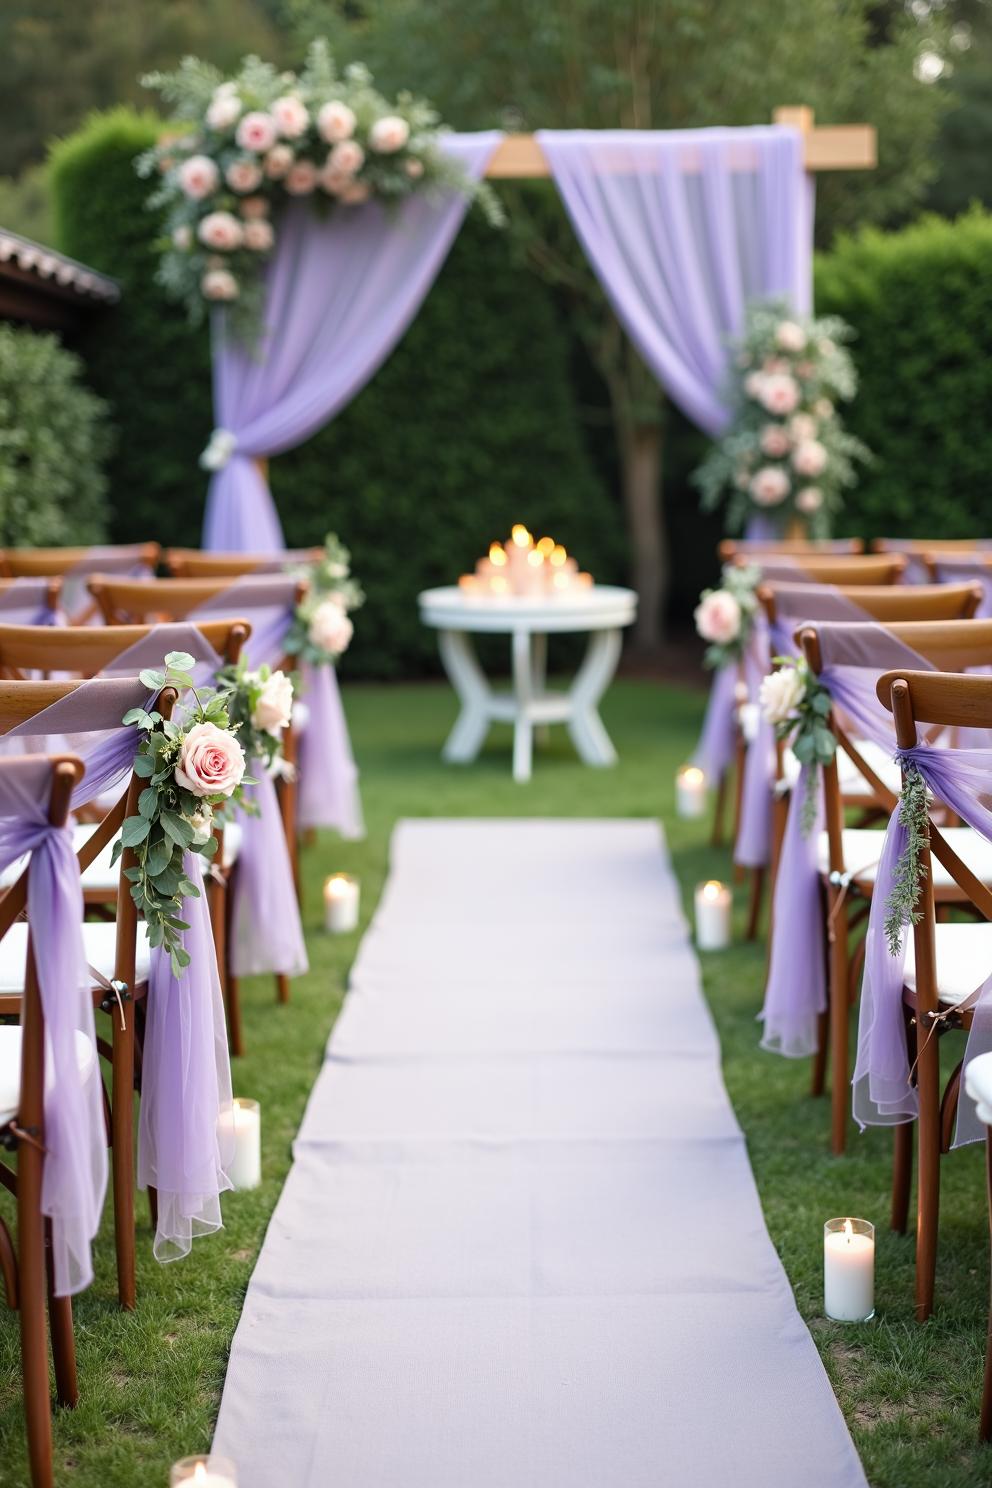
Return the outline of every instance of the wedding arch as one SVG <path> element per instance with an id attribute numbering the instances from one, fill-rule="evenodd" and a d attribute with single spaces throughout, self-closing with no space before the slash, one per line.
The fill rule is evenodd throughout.
<path id="1" fill-rule="evenodd" d="M 580 242 L 625 331 L 666 392 L 697 425 L 714 436 L 724 430 L 729 412 L 722 400 L 728 340 L 741 330 L 746 302 L 753 298 L 783 298 L 799 312 L 810 309 L 814 175 L 822 171 L 872 169 L 876 163 L 876 132 L 871 125 L 815 127 L 812 109 L 778 108 L 771 125 L 670 131 L 542 131 L 534 135 L 505 135 L 496 131 L 444 136 L 443 150 L 473 181 L 552 177 Z M 300 202 L 287 206 L 264 288 L 264 329 L 259 347 L 248 349 L 225 329 L 222 311 L 213 324 L 215 429 L 203 461 L 212 472 L 203 533 L 204 548 L 276 553 L 286 545 L 267 479 L 269 459 L 302 443 L 344 407 L 369 381 L 409 326 L 439 272 L 468 208 L 466 195 L 413 195 L 391 212 L 375 201 L 321 219 Z"/>

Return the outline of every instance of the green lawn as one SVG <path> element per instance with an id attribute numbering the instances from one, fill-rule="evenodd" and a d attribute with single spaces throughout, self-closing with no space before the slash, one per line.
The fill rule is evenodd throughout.
<path id="1" fill-rule="evenodd" d="M 82 1398 L 77 1411 L 58 1413 L 55 1426 L 57 1481 L 85 1488 L 165 1485 L 170 1461 L 208 1445 L 232 1335 L 255 1257 L 290 1161 L 290 1146 L 342 994 L 358 936 L 329 939 L 319 931 L 319 883 L 328 870 L 340 867 L 360 874 L 367 922 L 385 875 L 390 829 L 400 815 L 598 815 L 663 817 L 685 894 L 702 878 L 727 875 L 727 856 L 706 846 L 706 825 L 673 821 L 673 775 L 694 742 L 703 702 L 701 693 L 627 680 L 614 686 L 603 712 L 622 756 L 616 770 L 597 772 L 579 766 L 560 730 L 540 755 L 531 785 L 515 787 L 509 777 L 508 730 L 495 730 L 485 755 L 471 768 L 444 767 L 437 753 L 454 711 L 450 693 L 441 685 L 348 688 L 347 706 L 362 779 L 369 834 L 365 843 L 342 845 L 326 836 L 306 855 L 307 919 L 312 971 L 294 985 L 291 1005 L 278 1007 L 269 982 L 248 983 L 244 989 L 248 1054 L 235 1065 L 235 1092 L 262 1100 L 265 1181 L 259 1190 L 226 1198 L 224 1232 L 198 1242 L 190 1259 L 162 1268 L 153 1263 L 144 1206 L 139 1241 L 139 1307 L 131 1316 L 117 1311 L 110 1226 L 97 1245 L 97 1280 L 75 1308 Z M 826 1106 L 807 1097 L 808 1067 L 760 1052 L 755 1017 L 761 1002 L 764 949 L 744 947 L 704 958 L 705 988 L 720 1029 L 729 1092 L 746 1134 L 770 1230 L 838 1393 L 873 1485 L 883 1488 L 969 1488 L 992 1479 L 992 1454 L 977 1447 L 976 1432 L 988 1291 L 988 1249 L 979 1151 L 952 1154 L 945 1164 L 937 1316 L 923 1328 L 912 1321 L 913 1241 L 887 1232 L 890 1138 L 881 1130 L 856 1138 L 843 1160 L 828 1156 Z M 842 1327 L 821 1318 L 821 1222 L 848 1211 L 870 1217 L 878 1225 L 877 1318 L 869 1325 Z M 15 1317 L 0 1312 L 0 1484 L 26 1484 Z"/>

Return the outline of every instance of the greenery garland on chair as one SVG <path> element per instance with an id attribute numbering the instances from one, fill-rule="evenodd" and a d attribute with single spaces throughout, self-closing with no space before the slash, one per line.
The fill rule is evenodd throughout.
<path id="1" fill-rule="evenodd" d="M 791 745 L 792 751 L 800 765 L 809 767 L 800 828 L 807 838 L 815 826 L 818 768 L 830 764 L 835 758 L 837 743 L 828 721 L 832 706 L 830 694 L 820 683 L 803 657 L 775 657 L 776 669 L 767 675 L 761 683 L 759 701 L 764 718 L 773 725 L 777 740 Z"/>

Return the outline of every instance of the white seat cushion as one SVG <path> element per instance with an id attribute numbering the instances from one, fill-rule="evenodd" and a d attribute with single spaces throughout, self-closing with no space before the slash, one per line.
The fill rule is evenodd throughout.
<path id="1" fill-rule="evenodd" d="M 119 863 L 111 865 L 113 843 L 109 843 L 82 873 L 83 890 L 106 894 L 111 899 L 116 896 L 119 879 Z M 240 823 L 233 822 L 224 829 L 224 866 L 229 869 L 236 863 L 240 854 L 242 831 Z M 26 855 L 0 873 L 0 888 L 7 887 L 14 883 L 24 870 L 28 860 Z M 73 833 L 74 850 L 78 853 L 95 830 L 93 824 L 76 824 Z"/>
<path id="2" fill-rule="evenodd" d="M 13 924 L 0 941 L 0 995 L 20 995 L 23 990 L 28 926 L 24 921 Z M 114 974 L 116 943 L 116 924 L 112 922 L 86 922 L 83 927 L 86 962 L 108 980 L 112 980 Z M 150 967 L 150 950 L 147 938 L 147 926 L 142 922 L 138 928 L 136 955 L 136 982 L 140 984 L 147 981 Z"/>
<path id="3" fill-rule="evenodd" d="M 967 1095 L 976 1102 L 979 1119 L 987 1125 L 992 1125 L 992 1053 L 986 1053 L 977 1056 L 969 1062 L 965 1070 L 965 1086 Z"/>
<path id="4" fill-rule="evenodd" d="M 901 773 L 898 765 L 886 751 L 869 740 L 859 740 L 853 742 L 866 763 L 875 773 L 884 785 L 896 796 L 901 791 Z M 844 751 L 839 749 L 836 754 L 839 786 L 844 797 L 869 799 L 873 797 L 873 791 L 869 782 Z M 790 789 L 794 787 L 799 776 L 800 766 L 791 749 L 786 749 L 783 758 L 783 775 Z"/>
<path id="5" fill-rule="evenodd" d="M 845 870 L 854 878 L 874 882 L 884 839 L 883 830 L 845 828 L 843 835 L 843 851 Z M 969 827 L 943 829 L 941 834 L 950 846 L 983 883 L 992 884 L 992 844 Z M 945 888 L 954 886 L 954 880 L 943 866 L 933 857 L 932 862 L 934 888 Z M 818 867 L 821 874 L 829 872 L 829 851 L 826 831 L 820 833 L 818 844 Z"/>
<path id="6" fill-rule="evenodd" d="M 964 1001 L 983 984 L 992 971 L 992 922 L 937 924 L 935 928 L 935 954 L 939 999 L 944 1005 L 955 1006 Z M 905 987 L 916 992 L 915 944 L 911 933 L 907 938 L 907 951 L 904 978 Z"/>
<path id="7" fill-rule="evenodd" d="M 0 1026 L 0 1126 L 16 1116 L 19 1105 L 21 1069 L 21 1045 L 22 1029 L 17 1026 Z M 86 1034 L 76 1031 L 76 1047 L 77 1063 L 85 1081 L 96 1066 L 96 1048 Z M 50 1085 L 52 1076 L 50 1068 L 46 1074 L 46 1085 Z"/>

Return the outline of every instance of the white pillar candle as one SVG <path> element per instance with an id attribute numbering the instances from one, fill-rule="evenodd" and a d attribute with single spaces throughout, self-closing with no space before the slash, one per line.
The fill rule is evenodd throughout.
<path id="1" fill-rule="evenodd" d="M 359 921 L 360 889 L 358 881 L 348 874 L 338 873 L 328 877 L 324 884 L 325 928 L 329 933 L 350 933 L 356 929 Z"/>
<path id="2" fill-rule="evenodd" d="M 715 880 L 704 883 L 696 888 L 694 901 L 697 945 L 700 950 L 715 950 L 727 948 L 731 944 L 732 897 L 731 890 L 725 885 Z"/>
<path id="3" fill-rule="evenodd" d="M 237 1488 L 236 1472 L 233 1464 L 226 1458 L 212 1454 L 186 1457 L 173 1464 L 170 1473 L 170 1488 L 176 1488 L 180 1485 L 187 1485 L 191 1488 Z"/>
<path id="4" fill-rule="evenodd" d="M 702 769 L 693 765 L 685 765 L 678 770 L 676 778 L 676 811 L 679 818 L 686 819 L 696 819 L 705 815 L 707 804 L 706 778 Z"/>
<path id="5" fill-rule="evenodd" d="M 255 1100 L 234 1099 L 230 1108 L 222 1112 L 219 1118 L 219 1138 L 222 1154 L 226 1161 L 226 1173 L 236 1191 L 255 1189 L 261 1182 L 260 1106 Z"/>
<path id="6" fill-rule="evenodd" d="M 824 1227 L 824 1307 L 827 1317 L 840 1321 L 866 1321 L 874 1315 L 874 1273 L 875 1251 L 874 1228 L 871 1223 L 860 1219 L 840 1218 L 828 1221 Z"/>

